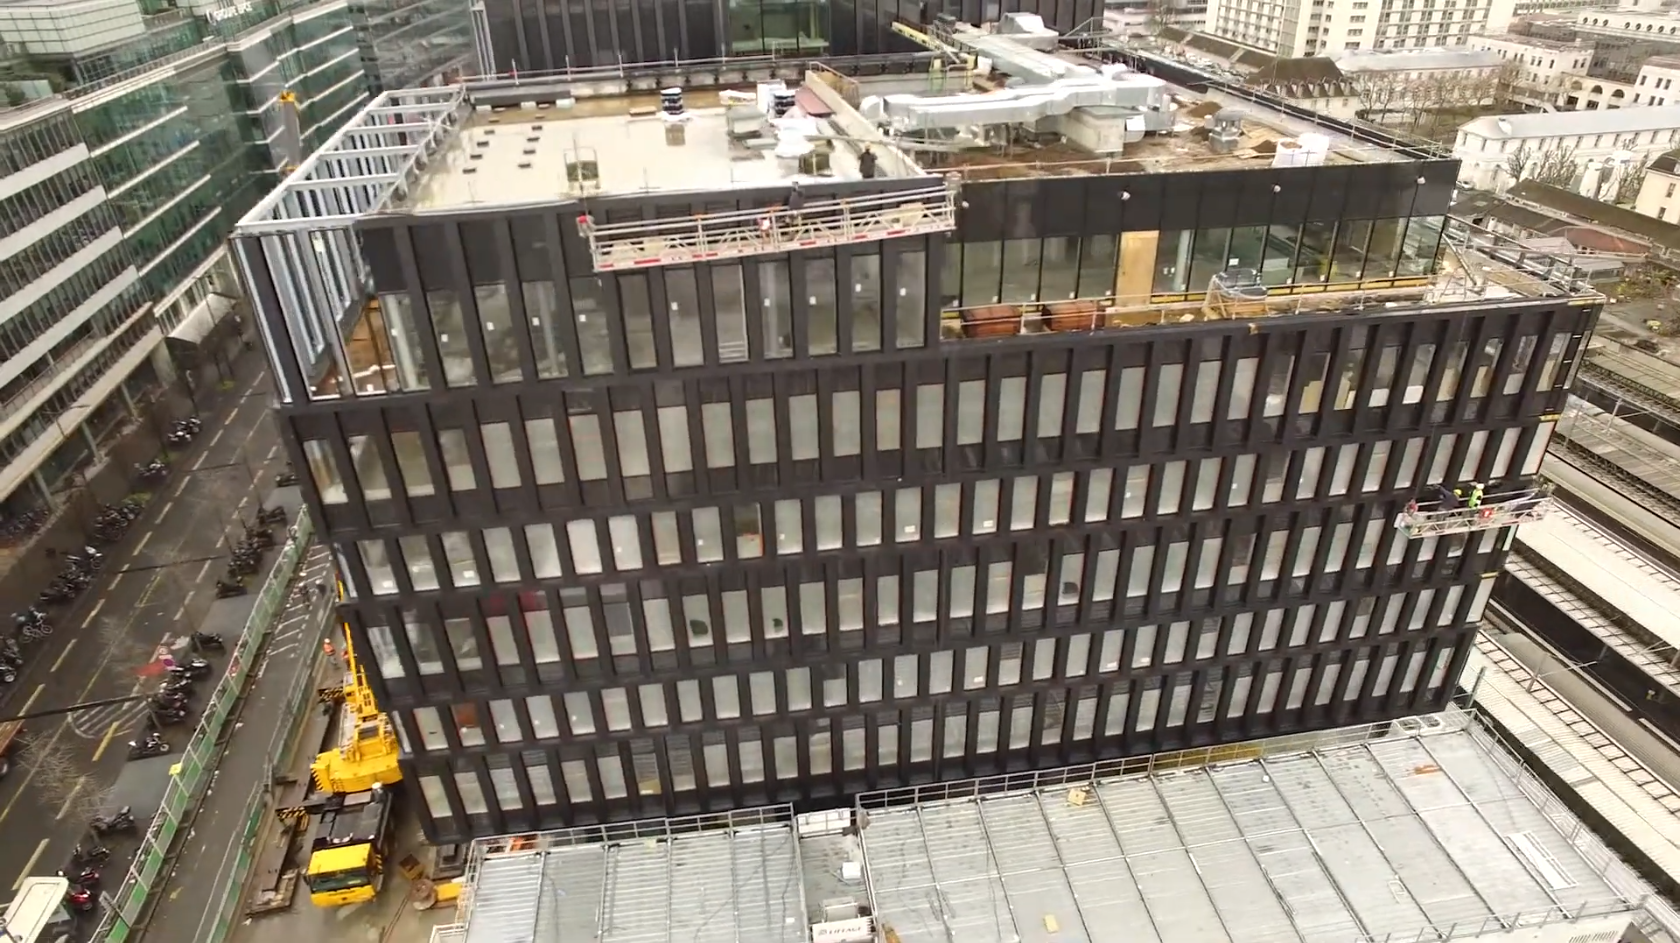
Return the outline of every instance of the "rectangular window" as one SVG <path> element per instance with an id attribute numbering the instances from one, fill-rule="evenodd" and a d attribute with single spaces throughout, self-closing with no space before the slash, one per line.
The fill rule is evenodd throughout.
<path id="1" fill-rule="evenodd" d="M 391 439 L 399 469 L 399 473 L 408 497 L 430 496 L 436 493 L 419 434 L 415 432 L 392 432 Z"/>
<path id="2" fill-rule="evenodd" d="M 504 422 L 482 424 L 480 428 L 483 439 L 486 461 L 490 472 L 492 489 L 517 488 L 520 483 L 518 471 L 519 467 L 515 452 L 510 425 Z"/>
<path id="3" fill-rule="evenodd" d="M 819 448 L 818 441 L 820 429 L 815 394 L 792 395 L 788 400 L 791 458 L 795 460 L 811 460 L 819 458 Z"/>
<path id="4" fill-rule="evenodd" d="M 524 426 L 531 454 L 535 483 L 539 485 L 550 485 L 564 482 L 564 469 L 554 422 L 551 418 L 525 420 Z"/>
<path id="5" fill-rule="evenodd" d="M 648 444 L 642 412 L 636 410 L 616 411 L 613 416 L 614 430 L 617 442 L 621 474 L 626 477 L 643 477 L 650 474 Z"/>
<path id="6" fill-rule="evenodd" d="M 457 429 L 443 429 L 438 431 L 438 442 L 442 458 L 445 465 L 450 491 L 473 491 L 477 486 L 464 431 Z"/>
<path id="7" fill-rule="evenodd" d="M 532 562 L 535 577 L 539 579 L 555 578 L 563 575 L 561 558 L 552 526 L 545 523 L 524 525 L 524 532 Z"/>
<path id="8" fill-rule="evenodd" d="M 921 384 L 916 391 L 916 449 L 930 449 L 941 448 L 943 441 L 943 386 L 935 384 Z"/>
<path id="9" fill-rule="evenodd" d="M 663 467 L 666 474 L 693 471 L 693 462 L 688 423 L 688 410 L 682 406 L 659 407 L 657 412 Z"/>
<path id="10" fill-rule="evenodd" d="M 773 464 L 776 460 L 776 425 L 773 401 L 767 399 L 751 399 L 746 402 L 746 415 L 748 435 L 749 461 L 753 464 Z"/>
<path id="11" fill-rule="evenodd" d="M 568 420 L 579 477 L 583 480 L 604 480 L 607 476 L 607 469 L 598 417 L 594 414 L 586 413 L 569 416 Z"/>
<path id="12" fill-rule="evenodd" d="M 878 451 L 895 451 L 900 449 L 900 421 L 901 399 L 899 389 L 882 389 L 876 391 L 876 447 Z"/>
<path id="13" fill-rule="evenodd" d="M 383 463 L 369 436 L 352 436 L 347 440 L 357 478 L 366 500 L 383 500 L 391 498 L 392 494 Z M 326 501 L 323 496 L 323 503 L 332 503 Z"/>
<path id="14" fill-rule="evenodd" d="M 731 409 L 729 403 L 706 403 L 701 406 L 701 414 L 705 448 L 706 463 L 708 468 L 731 468 L 735 463 Z"/>
<path id="15" fill-rule="evenodd" d="M 851 456 L 861 454 L 861 432 L 860 395 L 858 391 L 838 391 L 832 394 L 832 411 L 831 415 L 833 446 L 833 453 L 837 456 Z"/>

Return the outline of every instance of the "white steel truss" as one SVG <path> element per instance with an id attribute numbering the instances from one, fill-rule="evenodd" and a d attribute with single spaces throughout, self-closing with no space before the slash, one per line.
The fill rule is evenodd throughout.
<path id="1" fill-rule="evenodd" d="M 1542 487 L 1486 496 L 1478 506 L 1442 507 L 1439 502 L 1422 505 L 1415 501 L 1397 516 L 1395 523 L 1410 539 L 1476 532 L 1518 525 L 1542 519 L 1554 509 L 1555 502 L 1547 489 Z"/>
<path id="2" fill-rule="evenodd" d="M 595 270 L 602 272 L 779 253 L 949 231 L 954 228 L 955 183 L 857 197 L 810 201 L 795 209 L 779 207 L 600 225 L 587 215 L 578 219 L 579 230 L 590 243 Z"/>
<path id="3" fill-rule="evenodd" d="M 414 174 L 428 155 L 444 144 L 465 110 L 465 87 L 456 86 L 383 92 L 306 159 L 240 221 L 237 231 L 245 235 L 261 235 L 346 226 L 362 215 L 378 211 Z"/>

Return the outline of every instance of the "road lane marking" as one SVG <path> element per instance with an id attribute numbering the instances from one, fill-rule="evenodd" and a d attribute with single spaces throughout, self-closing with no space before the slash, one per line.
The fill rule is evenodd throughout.
<path id="1" fill-rule="evenodd" d="M 52 672 L 56 672 L 73 649 L 78 639 L 72 638 L 66 645 L 49 670 Z"/>
<path id="2" fill-rule="evenodd" d="M 271 460 L 275 457 L 279 450 L 278 443 L 270 448 L 266 456 L 266 460 Z"/>
<path id="3" fill-rule="evenodd" d="M 213 560 L 206 559 L 198 572 L 194 582 L 202 582 Z"/>
<path id="4" fill-rule="evenodd" d="M 151 538 L 153 533 L 150 529 L 142 537 L 139 543 L 132 552 L 137 555 L 142 551 Z"/>
<path id="5" fill-rule="evenodd" d="M 174 620 L 178 622 L 182 619 L 187 607 L 191 600 L 190 594 L 187 599 L 180 606 L 174 616 Z"/>
<path id="6" fill-rule="evenodd" d="M 97 764 L 115 736 L 119 726 L 119 722 L 113 721 L 109 726 L 102 740 L 93 755 L 92 762 Z"/>
<path id="7" fill-rule="evenodd" d="M 25 880 L 31 876 L 31 871 L 42 856 L 46 847 L 50 841 L 50 838 L 43 838 L 38 844 L 34 851 L 25 864 L 22 871 L 12 885 L 12 891 L 18 891 Z"/>
<path id="8" fill-rule="evenodd" d="M 217 443 L 225 432 L 227 426 L 222 426 L 216 433 L 206 446 L 206 450 L 213 448 Z"/>
<path id="9" fill-rule="evenodd" d="M 159 512 L 159 516 L 160 520 L 167 515 L 174 505 L 174 500 L 173 498 L 167 502 Z"/>
<path id="10" fill-rule="evenodd" d="M 66 797 L 55 816 L 55 821 L 62 821 L 70 811 L 76 797 L 86 781 L 87 775 L 79 777 Z"/>
<path id="11" fill-rule="evenodd" d="M 34 690 L 25 703 L 20 713 L 27 714 L 37 699 L 43 692 L 46 685 L 42 681 Z"/>
<path id="12" fill-rule="evenodd" d="M 208 457 L 208 452 L 205 452 L 200 454 L 200 455 L 192 466 L 192 470 L 196 471 L 200 469 Z"/>
<path id="13" fill-rule="evenodd" d="M 84 620 L 81 627 L 87 628 L 95 619 L 105 603 L 105 598 L 100 598 Z M 111 585 L 115 586 L 115 579 Z M 122 577 L 119 574 L 118 579 Z"/>

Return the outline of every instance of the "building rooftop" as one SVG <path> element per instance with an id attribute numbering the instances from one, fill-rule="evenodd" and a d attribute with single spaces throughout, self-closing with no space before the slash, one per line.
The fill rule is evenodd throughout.
<path id="1" fill-rule="evenodd" d="M 1614 109 L 1486 116 L 1474 119 L 1461 126 L 1461 132 L 1492 140 L 1566 137 L 1571 136 L 1654 131 L 1680 129 L 1680 105 L 1638 106 Z"/>
<path id="2" fill-rule="evenodd" d="M 1374 50 L 1350 50 L 1333 52 L 1328 54 L 1342 73 L 1436 70 L 1499 67 L 1507 61 L 1491 50 L 1463 48 L 1429 47 L 1416 49 Z"/>
<path id="3" fill-rule="evenodd" d="M 1680 174 L 1680 150 L 1671 150 L 1660 155 L 1651 161 L 1647 168 L 1648 171 L 1668 175 Z"/>
<path id="4" fill-rule="evenodd" d="M 1414 721 L 989 780 L 954 783 L 860 797 L 853 811 L 795 816 L 784 807 L 720 816 L 521 836 L 476 843 L 456 926 L 439 930 L 433 941 L 555 943 L 566 940 L 792 943 L 806 939 L 895 940 L 901 943 L 1198 943 L 1202 941 L 1333 943 L 1396 939 L 1460 939 L 1567 921 L 1572 939 L 1615 939 L 1632 921 L 1651 921 L 1642 904 L 1653 892 L 1465 713 Z"/>
<path id="5" fill-rule="evenodd" d="M 1577 41 L 1569 42 L 1528 35 L 1502 33 L 1472 38 L 1470 42 L 1487 41 L 1501 42 L 1557 51 L 1590 51 L 1590 44 Z"/>
<path id="6" fill-rule="evenodd" d="M 730 117 L 716 89 L 686 92 L 682 120 L 672 121 L 662 117 L 658 93 L 622 95 L 538 104 L 474 108 L 437 156 L 404 205 L 419 210 L 486 204 L 506 204 L 561 198 L 567 194 L 567 164 L 593 162 L 595 193 L 607 195 L 656 190 L 721 190 L 735 187 L 782 185 L 802 178 L 859 179 L 858 149 L 841 142 L 821 148 L 827 156 L 823 170 L 801 173 L 797 162 L 777 159 L 772 152 L 773 138 L 759 135 L 745 142 L 731 131 Z M 815 134 L 830 137 L 840 134 L 826 119 L 810 118 Z"/>

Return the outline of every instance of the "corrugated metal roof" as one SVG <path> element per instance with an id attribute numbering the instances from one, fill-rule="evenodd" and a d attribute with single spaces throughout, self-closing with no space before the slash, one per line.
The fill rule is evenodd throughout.
<path id="1" fill-rule="evenodd" d="M 1492 140 L 1568 137 L 1586 135 L 1656 131 L 1680 129 L 1680 105 L 1656 106 L 1638 106 L 1614 109 L 1486 116 L 1468 121 L 1459 129 L 1464 133 Z"/>
<path id="2" fill-rule="evenodd" d="M 1555 692 L 1490 638 L 1479 636 L 1465 668 L 1466 683 L 1479 676 L 1476 686 L 1477 706 L 1488 713 L 1536 758 L 1571 787 L 1630 842 L 1667 873 L 1680 875 L 1680 797 L 1567 705 Z M 1669 910 L 1663 916 L 1673 934 L 1680 930 L 1680 916 Z M 1626 770 L 1631 764 L 1644 772 L 1637 779 Z"/>

